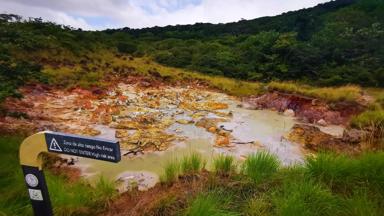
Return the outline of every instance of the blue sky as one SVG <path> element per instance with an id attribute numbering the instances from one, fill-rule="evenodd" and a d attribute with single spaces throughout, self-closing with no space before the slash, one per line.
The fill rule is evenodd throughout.
<path id="1" fill-rule="evenodd" d="M 40 17 L 46 20 L 79 28 L 94 30 L 125 27 L 136 28 L 182 24 L 192 24 L 198 22 L 223 23 L 237 21 L 241 19 L 253 19 L 259 17 L 276 15 L 285 12 L 314 6 L 320 3 L 326 2 L 329 0 L 0 0 L 0 13 L 15 13 L 27 17 Z"/>

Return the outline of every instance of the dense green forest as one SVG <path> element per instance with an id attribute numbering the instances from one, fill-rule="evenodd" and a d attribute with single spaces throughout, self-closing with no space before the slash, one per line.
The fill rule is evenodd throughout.
<path id="1" fill-rule="evenodd" d="M 155 60 L 163 64 L 177 67 L 181 67 L 217 75 L 223 75 L 236 78 L 261 81 L 280 80 L 300 80 L 321 85 L 337 85 L 349 83 L 354 83 L 366 86 L 379 86 L 384 84 L 384 71 L 382 66 L 384 62 L 384 0 L 338 0 L 307 9 L 287 13 L 273 17 L 266 17 L 253 20 L 245 20 L 233 23 L 215 25 L 211 24 L 202 24 L 147 28 L 138 30 L 132 29 L 106 30 L 109 34 L 122 36 L 125 32 L 127 40 L 134 40 L 138 44 L 136 54 L 143 54 L 153 56 Z"/>
<path id="2" fill-rule="evenodd" d="M 352 83 L 364 86 L 384 87 L 384 0 L 337 0 L 310 8 L 286 13 L 273 17 L 267 17 L 224 24 L 204 24 L 184 25 L 138 29 L 109 29 L 102 31 L 85 31 L 45 21 L 39 18 L 24 19 L 18 15 L 0 14 L 0 101 L 10 95 L 17 96 L 15 89 L 24 83 L 32 81 L 49 82 L 42 70 L 46 64 L 53 65 L 63 63 L 69 65 L 89 61 L 91 54 L 105 50 L 117 53 L 119 52 L 136 56 L 147 56 L 164 65 L 194 70 L 213 75 L 221 75 L 250 81 L 295 80 L 310 84 L 328 86 Z"/>

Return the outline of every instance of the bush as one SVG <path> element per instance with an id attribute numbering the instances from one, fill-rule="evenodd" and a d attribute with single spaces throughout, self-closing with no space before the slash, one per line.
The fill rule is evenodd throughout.
<path id="1" fill-rule="evenodd" d="M 272 176 L 278 169 L 280 165 L 280 163 L 276 156 L 263 151 L 250 155 L 245 161 L 243 165 L 243 173 L 249 177 L 253 182 L 258 183 Z"/>
<path id="2" fill-rule="evenodd" d="M 117 48 L 120 53 L 132 54 L 137 51 L 137 47 L 134 43 L 130 42 L 121 42 L 117 44 Z"/>

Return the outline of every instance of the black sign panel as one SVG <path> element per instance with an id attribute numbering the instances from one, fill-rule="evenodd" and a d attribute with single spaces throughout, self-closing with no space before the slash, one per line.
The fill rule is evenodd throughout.
<path id="1" fill-rule="evenodd" d="M 95 138 L 80 136 L 67 134 L 54 132 L 46 132 L 45 135 L 47 147 L 49 152 L 53 152 L 57 153 L 77 156 L 113 162 L 119 162 L 121 159 L 120 149 L 119 142 Z"/>

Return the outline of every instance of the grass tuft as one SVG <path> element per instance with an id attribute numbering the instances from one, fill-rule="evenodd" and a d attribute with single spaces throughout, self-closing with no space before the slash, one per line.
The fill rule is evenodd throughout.
<path id="1" fill-rule="evenodd" d="M 168 161 L 165 165 L 164 169 L 164 173 L 160 177 L 161 182 L 166 183 L 171 183 L 177 180 L 180 170 L 180 165 L 179 161 L 175 159 L 175 160 Z"/>
<path id="2" fill-rule="evenodd" d="M 186 211 L 184 215 L 189 216 L 232 216 L 239 215 L 235 213 L 224 208 L 228 206 L 228 200 L 225 200 L 221 194 L 219 193 L 211 192 L 207 194 L 202 193 L 198 195 L 190 204 Z"/>
<path id="3" fill-rule="evenodd" d="M 280 165 L 280 163 L 276 156 L 271 154 L 267 152 L 261 151 L 251 155 L 246 159 L 243 165 L 243 173 L 256 183 L 258 183 L 270 177 L 275 173 L 276 173 Z"/>
<path id="4" fill-rule="evenodd" d="M 384 189 L 383 185 L 384 179 L 384 174 L 383 170 L 384 164 L 384 152 L 379 152 L 377 153 L 365 153 L 357 159 L 353 159 L 344 155 L 338 155 L 327 153 L 320 153 L 315 157 L 308 158 L 306 164 L 307 170 L 310 176 L 324 183 L 332 189 L 339 192 L 347 193 L 347 194 L 355 189 L 363 186 L 382 193 L 384 194 Z"/>
<path id="5" fill-rule="evenodd" d="M 181 161 L 181 170 L 182 174 L 186 174 L 187 175 L 191 174 L 195 174 L 202 170 L 205 166 L 205 162 L 200 154 L 196 153 L 192 153 L 191 155 L 184 157 Z"/>
<path id="6" fill-rule="evenodd" d="M 366 111 L 354 117 L 351 121 L 351 126 L 357 128 L 364 128 L 369 127 L 380 128 L 384 128 L 384 111 L 382 110 L 368 110 L 370 111 Z"/>
<path id="7" fill-rule="evenodd" d="M 219 175 L 225 175 L 227 176 L 232 174 L 236 172 L 236 165 L 234 159 L 234 157 L 229 155 L 220 154 L 220 155 L 215 158 L 214 157 L 213 164 L 214 168 L 214 172 Z"/>

